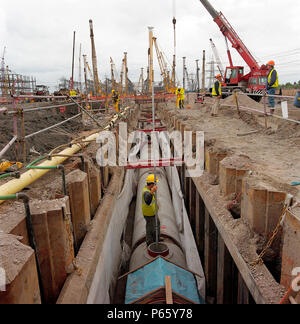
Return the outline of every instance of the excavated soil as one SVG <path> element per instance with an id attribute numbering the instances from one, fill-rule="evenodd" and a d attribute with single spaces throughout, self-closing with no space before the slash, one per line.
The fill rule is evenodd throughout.
<path id="1" fill-rule="evenodd" d="M 171 111 L 173 115 L 185 125 L 194 131 L 205 131 L 205 146 L 217 152 L 227 153 L 228 157 L 224 161 L 225 165 L 241 168 L 250 169 L 251 178 L 258 184 L 262 184 L 274 190 L 290 193 L 294 196 L 295 200 L 300 200 L 299 187 L 292 187 L 290 182 L 300 180 L 300 125 L 268 116 L 268 124 L 274 127 L 265 129 L 264 124 L 264 117 L 260 120 L 263 115 L 264 109 L 263 105 L 245 96 L 241 96 L 240 105 L 259 110 L 259 112 L 249 112 L 241 111 L 240 117 L 235 106 L 234 97 L 229 97 L 221 101 L 221 107 L 218 117 L 211 117 L 211 99 L 206 99 L 204 104 L 194 103 L 192 97 L 189 104 L 190 109 L 177 111 L 173 102 L 161 108 Z M 234 219 L 226 210 L 228 200 L 220 197 L 220 189 L 216 186 L 212 186 L 208 174 L 204 173 L 201 179 L 201 183 L 208 196 L 215 202 L 221 222 L 230 237 L 249 266 L 256 281 L 270 303 L 278 303 L 280 298 L 278 294 L 279 289 L 278 285 L 272 278 L 261 266 L 253 267 L 249 264 L 256 259 L 258 251 L 266 245 L 266 240 L 263 236 L 254 234 L 244 219 Z M 293 108 L 289 102 L 290 115 L 296 120 L 300 120 L 300 109 Z M 281 109 L 278 103 L 276 109 L 276 114 L 281 115 Z M 283 286 L 280 295 L 284 295 L 285 290 Z"/>
<path id="2" fill-rule="evenodd" d="M 259 121 L 259 113 L 254 113 L 242 112 L 240 118 L 235 107 L 229 107 L 228 103 L 233 101 L 233 97 L 229 97 L 221 101 L 221 107 L 218 117 L 211 117 L 211 99 L 206 99 L 204 105 L 194 103 L 190 100 L 191 109 L 187 109 L 178 111 L 174 108 L 174 103 L 169 103 L 164 109 L 170 110 L 180 120 L 186 125 L 196 131 L 204 131 L 206 146 L 211 144 L 215 147 L 226 152 L 231 155 L 235 154 L 247 157 L 253 162 L 251 171 L 255 171 L 272 179 L 277 183 L 290 188 L 300 199 L 299 187 L 289 187 L 292 181 L 300 180 L 300 125 L 272 117 L 268 117 L 268 123 L 277 123 L 277 129 L 265 128 Z M 261 104 L 256 102 L 247 96 L 239 96 L 244 100 L 245 104 L 258 108 Z M 300 120 L 300 109 L 292 108 L 291 106 L 290 110 L 296 113 L 295 118 Z M 280 105 L 276 108 L 280 111 Z"/>
<path id="3" fill-rule="evenodd" d="M 33 253 L 32 249 L 27 246 L 22 244 L 19 240 L 20 238 L 13 235 L 10 235 L 0 232 L 0 263 L 6 272 L 6 283 L 7 285 L 13 282 L 14 280 Z"/>
<path id="4" fill-rule="evenodd" d="M 95 123 L 87 118 L 87 122 L 85 122 L 83 126 L 82 118 L 80 117 L 55 128 L 30 138 L 26 140 L 27 155 L 30 157 L 32 149 L 42 155 L 49 152 L 56 147 L 69 142 L 76 138 L 78 133 L 87 130 L 95 129 Z M 74 106 L 69 106 L 64 113 L 60 112 L 59 108 L 43 111 L 29 112 L 24 114 L 25 122 L 25 135 L 29 135 L 53 125 L 61 122 L 78 114 L 78 108 L 75 104 Z M 0 114 L 0 150 L 12 139 L 14 135 L 13 118 L 10 114 L 10 116 Z M 114 112 L 112 111 L 106 115 L 99 113 L 95 115 L 96 120 L 101 124 L 107 120 Z M 16 160 L 15 148 L 14 144 L 11 149 L 3 156 L 3 159 L 12 160 Z M 33 108 L 28 105 L 35 107 L 38 105 L 41 106 L 48 106 L 44 103 L 36 103 L 32 104 L 26 104 L 26 108 Z M 18 126 L 20 131 L 21 126 L 19 121 Z M 36 158 L 39 154 L 33 154 Z"/>

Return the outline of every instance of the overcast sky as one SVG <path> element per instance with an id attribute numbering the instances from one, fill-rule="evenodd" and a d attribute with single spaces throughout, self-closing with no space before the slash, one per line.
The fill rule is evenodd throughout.
<path id="1" fill-rule="evenodd" d="M 128 51 L 129 78 L 134 82 L 138 81 L 141 68 L 147 68 L 148 26 L 153 26 L 155 35 L 160 46 L 171 62 L 173 53 L 173 29 L 172 20 L 175 13 L 177 20 L 177 57 L 178 79 L 182 79 L 182 57 L 186 55 L 188 72 L 196 73 L 196 59 L 202 60 L 202 52 L 206 49 L 207 61 L 211 60 L 212 53 L 209 41 L 212 37 L 225 67 L 228 63 L 224 38 L 219 29 L 199 0 L 175 0 L 175 8 L 172 0 L 25 0 L 1 1 L 0 5 L 0 52 L 2 57 L 3 47 L 6 46 L 5 62 L 13 72 L 37 77 L 37 83 L 50 85 L 53 89 L 61 77 L 71 78 L 73 31 L 76 31 L 76 43 L 75 80 L 79 80 L 79 44 L 82 43 L 82 53 L 88 55 L 88 62 L 92 67 L 89 28 L 89 19 L 93 20 L 98 63 L 99 76 L 101 80 L 110 75 L 110 56 L 115 61 L 117 70 L 120 71 L 123 53 Z M 261 64 L 271 59 L 275 60 L 281 83 L 289 81 L 293 82 L 300 80 L 300 26 L 299 22 L 300 0 L 209 0 L 215 9 L 223 13 L 251 52 Z M 246 65 L 237 53 L 232 49 L 234 64 Z M 160 79 L 159 66 L 155 58 L 156 80 Z"/>

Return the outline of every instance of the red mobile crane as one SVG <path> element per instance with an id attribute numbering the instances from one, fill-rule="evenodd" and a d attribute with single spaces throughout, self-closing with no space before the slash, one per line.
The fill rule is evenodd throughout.
<path id="1" fill-rule="evenodd" d="M 231 92 L 236 89 L 239 89 L 245 92 L 252 93 L 261 93 L 265 87 L 267 80 L 268 70 L 265 65 L 260 66 L 245 45 L 223 14 L 222 12 L 217 12 L 207 0 L 200 0 L 200 1 L 210 14 L 215 22 L 219 27 L 226 40 L 227 50 L 230 66 L 226 68 L 225 74 L 223 78 L 222 86 L 226 92 Z M 240 66 L 234 66 L 232 60 L 231 54 L 228 45 L 228 38 L 231 43 L 233 48 L 235 48 L 251 70 L 248 74 L 244 75 L 244 67 Z"/>

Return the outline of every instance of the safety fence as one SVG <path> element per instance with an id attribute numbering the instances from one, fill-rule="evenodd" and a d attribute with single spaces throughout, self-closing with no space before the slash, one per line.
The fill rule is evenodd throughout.
<path id="1" fill-rule="evenodd" d="M 87 115 L 97 123 L 91 114 L 99 112 L 107 112 L 111 109 L 116 109 L 110 104 L 112 99 L 111 96 L 105 97 L 94 97 L 88 98 L 64 96 L 32 96 L 12 96 L 12 108 L 0 107 L 0 114 L 2 113 L 13 117 L 13 121 L 14 133 L 12 138 L 0 152 L 0 160 L 15 143 L 17 152 L 20 144 L 23 146 L 23 152 L 26 152 L 25 146 L 28 139 L 46 132 L 52 129 L 63 125 L 82 116 L 82 114 Z M 224 95 L 233 95 L 234 99 L 234 104 L 226 103 L 221 103 L 221 106 L 235 107 L 239 113 L 242 111 L 247 111 L 255 113 L 263 114 L 265 118 L 265 126 L 268 127 L 267 117 L 271 116 L 275 118 L 282 119 L 300 125 L 300 121 L 289 118 L 289 112 L 287 100 L 294 100 L 294 96 L 273 95 L 269 95 L 265 93 L 261 94 L 256 93 L 252 94 L 239 91 L 235 91 L 232 93 L 224 92 Z M 37 111 L 42 111 L 54 109 L 58 109 L 64 113 L 68 107 L 74 107 L 75 104 L 78 108 L 79 113 L 56 124 L 27 135 L 25 135 L 24 118 L 24 114 Z M 64 101 L 50 106 L 42 106 L 25 109 L 17 105 L 25 99 L 51 99 L 51 101 L 62 100 Z M 257 109 L 243 105 L 240 100 L 241 96 L 257 97 L 262 97 L 262 109 Z M 283 114 L 280 116 L 268 111 L 267 104 L 267 100 L 270 96 L 281 101 Z M 139 96 L 131 95 L 120 97 L 121 106 L 125 104 L 130 100 L 133 100 L 137 103 L 148 103 L 152 102 L 152 96 L 141 95 Z M 155 102 L 164 102 L 175 97 L 173 93 L 161 93 L 155 95 Z M 196 102 L 204 103 L 204 98 L 210 95 L 208 92 L 201 91 L 200 93 L 194 92 L 187 93 L 187 95 L 196 95 Z M 91 109 L 93 104 L 100 104 L 100 109 Z M 23 160 L 26 161 L 26 153 L 23 153 Z M 18 129 L 19 120 L 21 127 Z"/>
<path id="2" fill-rule="evenodd" d="M 234 104 L 227 103 L 221 102 L 220 106 L 233 107 L 237 109 L 238 113 L 241 111 L 247 111 L 255 113 L 263 114 L 265 117 L 265 124 L 267 129 L 267 117 L 273 117 L 279 119 L 285 120 L 296 124 L 300 124 L 299 120 L 289 118 L 290 112 L 288 102 L 292 102 L 295 100 L 295 96 L 281 95 L 270 95 L 266 93 L 245 93 L 241 91 L 236 91 L 232 92 L 223 92 L 222 94 L 226 96 L 233 96 L 233 100 Z M 268 99 L 272 97 L 279 100 L 281 104 L 282 112 L 282 116 L 277 115 L 271 111 L 270 107 L 268 107 Z M 207 102 L 207 98 L 212 98 L 211 93 L 207 92 L 195 93 L 197 92 L 190 92 L 186 95 L 196 95 L 196 103 L 207 103 L 212 104 L 212 101 Z M 251 107 L 243 105 L 242 100 L 240 100 L 242 96 L 246 96 L 254 98 L 255 101 L 261 105 L 262 109 L 258 109 Z M 300 115 L 300 109 L 296 106 L 295 109 L 299 109 L 299 117 Z M 256 99 L 261 98 L 260 101 Z"/>

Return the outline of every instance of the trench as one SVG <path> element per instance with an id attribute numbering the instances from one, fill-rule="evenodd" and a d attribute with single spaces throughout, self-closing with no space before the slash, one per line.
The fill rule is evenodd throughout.
<path id="1" fill-rule="evenodd" d="M 189 240 L 194 242 L 196 249 L 197 258 L 199 258 L 199 263 L 192 269 L 197 273 L 203 273 L 205 279 L 203 284 L 205 288 L 201 290 L 198 285 L 198 292 L 202 292 L 203 300 L 208 304 L 256 304 L 255 300 L 245 282 L 218 229 L 205 204 L 205 199 L 198 191 L 192 178 L 185 177 L 185 167 L 174 167 L 173 171 L 178 179 L 187 219 L 190 229 L 190 235 Z M 112 271 L 112 268 L 106 270 L 110 275 L 109 285 L 105 287 L 109 293 L 105 298 L 99 288 L 104 286 L 99 281 L 101 276 L 108 277 L 96 272 L 87 303 L 103 303 L 124 304 L 126 298 L 127 274 L 132 269 L 130 265 L 132 256 L 137 248 L 143 244 L 146 238 L 134 239 L 135 231 L 135 212 L 139 196 L 137 196 L 138 189 L 135 188 L 125 200 L 127 201 L 126 206 L 124 210 L 128 211 L 121 222 L 119 218 L 119 232 L 108 230 L 107 237 L 108 241 L 106 246 L 112 248 L 113 242 L 118 242 L 118 245 L 112 254 L 116 256 L 115 260 L 121 260 L 121 262 L 116 262 Z M 124 193 L 133 186 L 137 186 L 137 170 L 129 170 L 126 175 L 123 190 L 120 196 L 124 205 Z M 240 210 L 232 211 L 233 219 L 240 219 Z M 108 260 L 104 259 L 98 262 L 98 271 Z M 177 205 L 173 201 L 179 198 L 172 195 L 172 201 L 173 207 Z M 119 216 L 113 215 L 111 228 L 115 228 L 113 219 Z M 168 182 L 168 189 L 171 193 L 172 184 Z M 164 241 L 169 242 L 167 237 L 162 235 Z M 120 206 L 116 205 L 115 210 L 119 210 Z M 147 259 L 145 259 L 141 264 L 146 263 Z M 140 230 L 146 225 L 142 224 Z M 184 255 L 189 259 L 191 256 Z"/>
<path id="2" fill-rule="evenodd" d="M 126 173 L 123 188 L 114 207 L 112 218 L 106 236 L 101 256 L 97 266 L 87 303 L 91 304 L 108 303 L 121 304 L 128 303 L 128 292 L 129 288 L 127 274 L 146 265 L 156 258 L 151 256 L 146 244 L 146 238 L 145 221 L 141 211 L 141 194 L 146 182 L 147 175 L 153 173 L 153 168 L 146 168 L 127 170 Z M 157 167 L 157 173 L 160 183 L 158 183 L 159 192 L 158 196 L 159 214 L 161 226 L 160 246 L 166 246 L 168 251 L 167 258 L 180 267 L 199 275 L 191 280 L 197 300 L 204 302 L 205 287 L 204 273 L 193 235 L 192 230 L 183 202 L 183 198 L 180 186 L 179 174 L 175 166 L 167 168 Z M 147 160 L 149 147 L 145 144 L 149 143 L 146 135 L 146 141 L 141 144 L 138 156 L 143 160 Z M 164 303 L 160 297 L 148 303 Z M 174 274 L 173 284 L 180 280 Z M 129 152 L 129 157 L 135 151 L 135 147 Z M 110 255 L 114 255 L 113 260 L 109 260 Z M 109 279 L 105 284 L 103 278 Z M 103 293 L 104 286 L 107 293 Z M 179 303 L 181 297 L 176 301 Z"/>
<path id="3" fill-rule="evenodd" d="M 182 166 L 157 167 L 161 187 L 159 197 L 160 212 L 162 216 L 161 225 L 161 234 L 162 244 L 167 245 L 169 251 L 167 257 L 177 266 L 185 269 L 185 277 L 189 271 L 192 275 L 188 280 L 198 298 L 198 303 L 215 304 L 250 304 L 266 302 L 253 282 L 249 282 L 249 276 L 240 257 L 231 246 L 226 234 L 220 226 L 211 199 L 197 180 L 186 176 L 186 168 Z M 89 271 L 86 281 L 82 280 L 82 296 L 78 297 L 79 303 L 98 304 L 118 304 L 131 303 L 134 299 L 128 299 L 129 283 L 129 276 L 139 269 L 147 266 L 154 258 L 149 256 L 145 241 L 145 222 L 141 214 L 141 190 L 145 184 L 145 179 L 148 174 L 153 172 L 153 168 L 131 169 L 118 168 L 118 170 L 106 173 L 108 184 L 99 188 L 103 198 L 94 217 L 90 218 L 97 224 L 91 233 L 88 232 L 78 253 L 80 259 L 87 261 L 93 260 L 88 267 Z M 76 274 L 72 274 L 67 280 L 57 303 L 72 302 L 74 298 L 74 290 L 78 290 Z M 264 258 L 265 266 L 276 281 L 280 282 L 280 240 L 274 248 L 276 255 L 272 260 Z M 149 299 L 147 303 L 166 303 L 162 292 L 153 299 Z M 240 207 L 230 211 L 232 220 L 237 221 L 241 218 Z M 183 303 L 192 301 L 187 294 L 186 298 L 174 296 L 175 303 Z M 147 146 L 140 148 L 139 157 L 145 161 Z M 145 121 L 138 123 L 138 128 L 148 128 L 150 124 Z M 150 110 L 142 106 L 139 111 L 149 116 Z M 129 150 L 130 154 L 136 146 L 132 145 Z M 102 167 L 101 172 L 103 177 L 106 169 Z M 83 296 L 86 288 L 88 290 L 87 297 Z M 164 123 L 160 120 L 160 127 L 165 127 Z M 94 243 L 95 237 L 102 243 Z M 89 260 L 91 250 L 94 254 Z M 146 141 L 149 145 L 149 136 Z M 172 274 L 177 282 L 176 275 Z M 98 251 L 92 251 L 91 247 Z"/>

